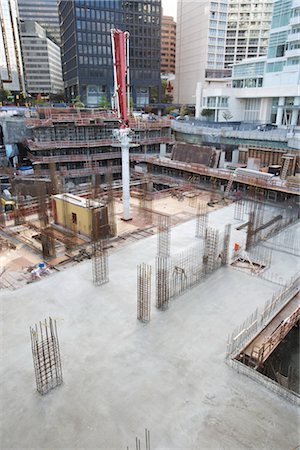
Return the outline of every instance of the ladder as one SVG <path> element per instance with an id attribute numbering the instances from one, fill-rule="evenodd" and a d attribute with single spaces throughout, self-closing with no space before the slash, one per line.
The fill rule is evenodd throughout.
<path id="1" fill-rule="evenodd" d="M 287 177 L 287 175 L 290 163 L 293 159 L 293 157 L 289 156 L 285 155 L 287 156 L 283 156 L 284 162 L 281 174 L 281 179 L 285 180 Z"/>
<path id="2" fill-rule="evenodd" d="M 225 196 L 228 196 L 233 184 L 234 180 L 235 176 L 236 178 L 235 170 L 230 176 L 229 180 L 224 193 Z"/>

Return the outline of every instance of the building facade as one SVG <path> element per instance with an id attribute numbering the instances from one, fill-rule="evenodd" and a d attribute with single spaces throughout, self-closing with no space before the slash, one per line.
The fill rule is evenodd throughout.
<path id="1" fill-rule="evenodd" d="M 267 53 L 268 40 L 272 11 L 272 0 L 246 0 L 242 2 L 235 0 L 216 0 L 192 1 L 179 0 L 177 11 L 176 65 L 175 102 L 195 105 L 195 92 L 197 83 L 201 83 L 202 88 L 209 85 L 218 86 L 223 86 L 230 83 L 231 69 L 234 64 L 245 58 L 262 56 Z"/>
<path id="2" fill-rule="evenodd" d="M 19 18 L 18 15 L 18 9 L 15 0 L 1 0 L 0 5 L 0 83 L 0 87 L 15 93 L 25 92 L 25 82 L 24 78 L 22 54 L 21 50 L 18 23 Z"/>
<path id="3" fill-rule="evenodd" d="M 121 153 L 120 144 L 113 137 L 113 130 L 118 129 L 120 124 L 116 114 L 111 114 L 96 110 L 77 110 L 73 108 L 62 108 L 45 110 L 41 108 L 38 112 L 39 118 L 29 119 L 26 122 L 32 133 L 32 138 L 27 140 L 30 156 L 33 163 L 39 163 L 41 175 L 49 176 L 50 172 L 49 164 L 55 164 L 56 168 L 60 173 L 64 183 L 71 183 L 75 185 L 91 182 L 95 174 L 99 174 L 101 183 L 106 183 L 108 172 L 113 180 L 120 180 L 122 171 L 121 162 Z M 136 144 L 133 151 L 142 158 L 147 154 L 164 154 L 170 151 L 173 141 L 169 119 L 159 119 L 152 121 L 130 118 L 129 125 L 134 134 L 132 143 Z"/>
<path id="4" fill-rule="evenodd" d="M 161 74 L 175 74 L 175 63 L 176 41 L 176 23 L 173 18 L 174 17 L 168 16 L 162 16 L 161 37 Z"/>
<path id="5" fill-rule="evenodd" d="M 273 0 L 242 0 L 244 1 L 228 0 L 228 8 L 226 32 L 226 42 L 224 68 L 230 68 L 236 63 L 244 59 L 266 55 L 268 47 L 268 40 L 272 16 Z"/>
<path id="6" fill-rule="evenodd" d="M 52 40 L 58 45 L 60 45 L 60 31 L 59 24 L 58 7 L 57 0 L 42 0 L 44 1 L 36 0 L 17 0 L 18 4 L 20 19 L 24 21 L 34 21 L 39 23 L 47 32 L 47 36 Z"/>
<path id="7" fill-rule="evenodd" d="M 60 50 L 59 46 L 47 37 L 46 31 L 36 22 L 29 21 L 25 21 L 20 23 L 21 40 L 26 78 L 27 92 L 31 94 L 46 94 L 63 92 L 64 88 L 63 84 L 61 63 Z"/>
<path id="8" fill-rule="evenodd" d="M 196 114 L 199 118 L 203 108 L 212 110 L 212 118 L 216 121 L 224 121 L 227 113 L 231 115 L 230 120 L 265 124 L 272 123 L 278 127 L 286 127 L 296 130 L 300 125 L 300 6 L 298 0 L 275 0 L 267 56 L 251 59 L 246 59 L 233 67 L 232 86 L 223 88 L 208 87 L 203 89 L 198 85 Z"/>
<path id="9" fill-rule="evenodd" d="M 142 107 L 147 104 L 159 102 L 161 97 L 160 68 L 161 14 L 161 0 L 128 1 L 122 0 L 93 2 L 74 0 L 61 0 L 59 4 L 60 24 L 61 29 L 63 74 L 66 96 L 69 101 L 80 95 L 81 101 L 88 106 L 97 106 L 103 101 L 110 104 L 113 93 L 113 67 L 110 29 L 115 28 L 130 31 L 130 85 L 133 102 L 136 107 Z"/>

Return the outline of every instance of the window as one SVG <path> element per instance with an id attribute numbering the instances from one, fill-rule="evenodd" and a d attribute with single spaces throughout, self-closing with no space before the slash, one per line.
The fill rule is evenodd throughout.
<path id="1" fill-rule="evenodd" d="M 77 214 L 73 213 L 72 214 L 72 222 L 73 224 L 77 224 Z"/>

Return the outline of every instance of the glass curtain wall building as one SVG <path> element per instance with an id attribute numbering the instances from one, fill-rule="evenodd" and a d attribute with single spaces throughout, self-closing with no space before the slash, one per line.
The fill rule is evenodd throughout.
<path id="1" fill-rule="evenodd" d="M 101 103 L 110 103 L 113 92 L 113 67 L 110 28 L 119 28 L 130 32 L 130 83 L 132 100 L 136 107 L 142 107 L 146 104 L 159 102 L 161 97 L 160 66 L 161 20 L 161 0 L 126 1 L 122 0 L 60 0 L 59 5 L 60 24 L 62 43 L 61 48 L 65 89 L 68 102 L 80 94 L 81 101 L 88 106 L 97 106 Z"/>
<path id="2" fill-rule="evenodd" d="M 47 31 L 47 36 L 57 44 L 60 45 L 60 33 L 59 24 L 58 9 L 57 0 L 44 0 L 40 1 L 34 0 L 18 0 L 18 3 L 20 19 L 26 21 L 35 21 Z"/>

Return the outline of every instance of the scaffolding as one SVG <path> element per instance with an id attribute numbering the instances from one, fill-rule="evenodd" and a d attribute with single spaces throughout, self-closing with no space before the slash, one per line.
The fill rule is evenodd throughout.
<path id="1" fill-rule="evenodd" d="M 208 210 L 207 203 L 205 202 L 198 202 L 197 206 L 196 215 L 196 227 L 195 236 L 199 238 L 203 238 L 205 237 L 208 220 Z"/>
<path id="2" fill-rule="evenodd" d="M 30 327 L 31 341 L 33 359 L 37 389 L 39 393 L 43 395 L 63 382 L 60 352 L 57 330 L 56 321 L 49 317 L 49 321 L 39 322 L 39 326 Z"/>
<path id="3" fill-rule="evenodd" d="M 93 283 L 98 286 L 105 284 L 109 281 L 108 262 L 108 258 L 107 251 L 104 247 L 104 244 L 102 240 L 97 240 L 92 242 L 92 265 Z"/>
<path id="4" fill-rule="evenodd" d="M 144 263 L 137 266 L 137 319 L 145 323 L 150 321 L 151 297 L 151 274 L 152 270 L 151 265 L 148 265 Z"/>

